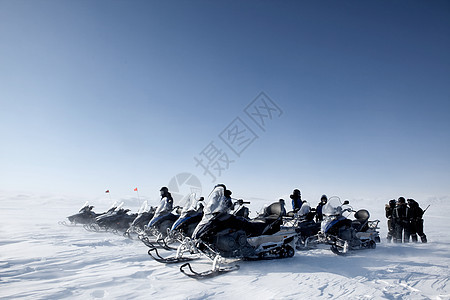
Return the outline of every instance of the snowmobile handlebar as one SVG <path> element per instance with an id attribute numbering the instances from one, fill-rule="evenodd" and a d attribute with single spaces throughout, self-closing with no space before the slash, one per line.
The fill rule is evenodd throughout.
<path id="1" fill-rule="evenodd" d="M 240 205 L 246 204 L 250 204 L 251 203 L 247 201 L 243 201 L 242 199 L 239 199 L 239 201 L 238 199 L 236 203 Z"/>
<path id="2" fill-rule="evenodd" d="M 237 203 L 241 205 L 246 204 L 250 204 L 250 202 L 246 201 L 245 201 L 242 199 L 231 198 L 232 200 L 236 200 L 236 204 Z"/>

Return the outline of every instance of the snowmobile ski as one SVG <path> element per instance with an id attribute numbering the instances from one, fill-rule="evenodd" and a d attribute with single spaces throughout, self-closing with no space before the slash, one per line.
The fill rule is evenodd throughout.
<path id="1" fill-rule="evenodd" d="M 138 238 L 140 238 L 140 239 L 147 247 L 151 248 L 155 248 L 159 246 L 160 245 L 157 245 L 151 242 L 148 237 L 144 236 Z"/>
<path id="2" fill-rule="evenodd" d="M 61 225 L 68 227 L 80 227 L 76 225 L 78 224 L 71 223 L 68 223 L 65 221 L 59 221 L 58 224 Z"/>
<path id="3" fill-rule="evenodd" d="M 210 278 L 227 273 L 232 271 L 239 270 L 239 265 L 237 265 L 229 267 L 224 267 L 218 268 L 214 270 L 210 270 L 202 272 L 197 272 L 193 270 L 190 264 L 191 263 L 186 263 L 181 266 L 180 267 L 180 271 L 187 276 L 191 278 L 198 279 L 198 280 L 203 279 Z M 187 267 L 188 269 L 185 268 Z"/>
<path id="4" fill-rule="evenodd" d="M 348 254 L 343 252 L 342 252 L 339 250 L 337 246 L 333 245 L 332 245 L 330 249 L 331 249 L 332 253 L 333 253 L 340 256 L 345 256 Z"/>
<path id="5" fill-rule="evenodd" d="M 199 258 L 197 257 L 176 257 L 174 256 L 165 258 L 161 256 L 155 246 L 154 248 L 150 248 L 148 251 L 148 254 L 156 261 L 162 263 L 168 264 L 185 262 L 190 261 L 197 259 Z M 155 252 L 154 254 L 151 252 Z"/>
<path id="6" fill-rule="evenodd" d="M 177 250 L 177 248 L 171 247 L 166 243 L 165 239 L 159 239 L 156 241 L 158 245 L 162 248 L 166 250 Z"/>

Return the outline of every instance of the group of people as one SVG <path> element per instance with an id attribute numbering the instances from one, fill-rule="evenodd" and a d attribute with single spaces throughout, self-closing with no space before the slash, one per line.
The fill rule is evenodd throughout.
<path id="1" fill-rule="evenodd" d="M 386 216 L 388 220 L 388 230 L 387 241 L 397 243 L 408 243 L 410 239 L 414 242 L 418 242 L 418 235 L 423 243 L 427 243 L 427 238 L 423 231 L 423 218 L 424 210 L 422 210 L 417 202 L 413 199 L 406 199 L 403 197 L 399 197 L 398 200 L 393 199 L 389 201 L 385 208 Z"/>

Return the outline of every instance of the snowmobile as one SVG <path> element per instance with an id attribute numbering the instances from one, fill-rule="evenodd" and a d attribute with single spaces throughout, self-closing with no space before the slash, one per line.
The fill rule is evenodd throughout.
<path id="1" fill-rule="evenodd" d="M 96 213 L 91 210 L 95 207 L 89 205 L 87 201 L 85 203 L 79 211 L 78 213 L 67 217 L 70 222 L 70 224 L 68 224 L 64 221 L 58 223 L 61 225 L 70 226 L 75 226 L 78 224 L 82 224 L 87 229 L 90 225 L 95 223 L 97 217 L 110 213 L 115 210 L 117 206 L 116 202 L 114 203 L 112 207 L 105 212 L 103 213 Z"/>
<path id="2" fill-rule="evenodd" d="M 170 263 L 185 262 L 180 268 L 181 272 L 190 277 L 198 279 L 210 277 L 239 269 L 238 265 L 226 267 L 219 266 L 228 259 L 256 260 L 269 259 L 285 258 L 294 256 L 295 252 L 296 232 L 291 229 L 281 229 L 282 222 L 282 215 L 278 215 L 277 219 L 271 218 L 261 218 L 249 220 L 227 213 L 221 213 L 216 215 L 198 231 L 194 232 L 192 239 L 188 239 L 178 248 L 176 256 L 163 259 L 157 252 L 152 249 L 149 250 L 149 254 L 159 262 Z M 182 254 L 187 252 L 194 254 L 203 254 L 213 262 L 212 269 L 204 272 L 199 273 L 193 270 L 189 262 L 185 261 L 196 259 L 190 256 L 184 257 Z M 153 255 L 152 250 L 157 255 Z"/>
<path id="3" fill-rule="evenodd" d="M 92 210 L 94 206 L 90 206 L 87 201 L 80 209 L 78 213 L 70 216 L 66 218 L 69 220 L 70 224 L 68 224 L 64 221 L 59 222 L 60 225 L 71 226 L 75 226 L 78 224 L 89 224 L 93 222 L 95 222 L 95 218 L 99 215 L 92 211 Z"/>
<path id="4" fill-rule="evenodd" d="M 176 206 L 169 212 L 163 212 L 156 210 L 154 216 L 145 228 L 145 232 L 154 236 L 158 238 L 165 238 L 168 234 L 168 232 L 175 222 L 179 217 L 181 213 L 182 207 Z"/>
<path id="5" fill-rule="evenodd" d="M 168 237 L 170 230 L 175 222 L 179 217 L 182 211 L 182 207 L 176 206 L 170 211 L 165 211 L 159 210 L 159 206 L 156 210 L 153 217 L 148 224 L 144 226 L 144 232 L 139 235 L 139 239 L 147 246 L 152 249 L 157 247 L 166 249 L 167 250 L 177 250 L 169 246 L 165 240 L 167 236 Z M 153 237 L 155 239 L 152 241 Z"/>
<path id="6" fill-rule="evenodd" d="M 93 232 L 106 231 L 107 229 L 108 228 L 103 228 L 98 225 L 97 222 L 98 219 L 106 218 L 114 213 L 116 209 L 121 209 L 119 208 L 123 205 L 123 201 L 120 205 L 117 204 L 117 200 L 107 211 L 102 214 L 100 214 L 94 218 L 93 222 L 92 222 L 88 224 L 84 224 L 83 227 L 88 231 L 95 231 Z"/>
<path id="7" fill-rule="evenodd" d="M 139 235 L 144 233 L 144 227 L 153 217 L 155 212 L 155 208 L 153 207 L 148 207 L 147 201 L 146 203 L 145 201 L 139 210 L 138 209 L 138 214 L 124 234 L 124 236 L 131 238 L 131 234 L 135 233 Z"/>
<path id="8" fill-rule="evenodd" d="M 309 237 L 305 242 L 305 247 L 312 243 L 322 243 L 330 245 L 333 253 L 340 255 L 346 254 L 349 250 L 368 249 L 372 249 L 376 248 L 376 243 L 380 243 L 380 238 L 378 230 L 379 220 L 369 221 L 370 213 L 364 209 L 356 211 L 350 206 L 348 201 L 341 202 L 339 197 L 331 197 L 322 209 L 324 218 L 321 224 L 321 229 L 317 235 Z M 355 221 L 348 219 L 344 214 L 354 212 Z"/>
<path id="9" fill-rule="evenodd" d="M 113 207 L 109 209 L 107 213 L 101 215 L 95 218 L 95 223 L 92 223 L 85 227 L 86 230 L 93 231 L 111 231 L 116 234 L 119 231 L 126 231 L 130 225 L 137 216 L 137 213 L 133 214 L 127 214 L 131 210 L 122 208 L 123 202 L 118 206 L 113 205 Z"/>
<path id="10" fill-rule="evenodd" d="M 248 220 L 228 214 L 219 214 L 214 218 L 201 230 L 193 237 L 197 238 L 196 243 L 197 249 L 213 261 L 212 269 L 206 272 L 198 273 L 193 270 L 189 263 L 185 263 L 180 269 L 184 274 L 194 278 L 201 278 L 208 277 L 235 270 L 240 267 L 236 266 L 221 268 L 219 264 L 227 259 L 256 260 L 286 258 L 294 256 L 295 252 L 296 232 L 291 229 L 282 229 L 284 207 L 284 203 L 280 202 L 271 207 L 278 206 L 280 214 L 275 218 L 273 214 L 264 217 L 260 216 L 252 220 Z"/>
<path id="11" fill-rule="evenodd" d="M 106 230 L 121 231 L 126 231 L 130 225 L 137 216 L 137 213 L 129 214 L 130 209 L 124 209 L 122 208 L 117 210 L 112 214 L 106 217 L 97 218 L 96 223 L 101 227 L 105 228 Z"/>
<path id="12" fill-rule="evenodd" d="M 169 231 L 168 235 L 165 239 L 165 244 L 166 246 L 174 240 L 179 242 L 183 242 L 186 237 L 190 238 L 203 216 L 203 202 L 204 198 L 201 196 L 199 200 L 195 200 L 195 193 L 193 193 L 193 197 L 191 201 L 188 201 L 181 212 L 180 216 Z M 231 215 L 238 216 L 249 220 L 249 209 L 243 204 L 250 204 L 250 202 L 246 202 L 241 199 L 234 199 L 237 200 L 233 205 Z"/>
<path id="13" fill-rule="evenodd" d="M 321 224 L 314 221 L 315 210 L 310 207 L 309 203 L 305 201 L 302 205 L 299 211 L 295 212 L 292 211 L 287 213 L 286 217 L 284 217 L 284 221 L 283 226 L 289 228 L 294 228 L 297 233 L 297 237 L 296 250 L 301 250 L 308 249 L 305 247 L 305 243 L 308 238 L 317 234 L 320 230 Z"/>
<path id="14" fill-rule="evenodd" d="M 188 198 L 181 211 L 179 218 L 175 221 L 170 229 L 166 238 L 165 239 L 166 244 L 176 241 L 182 242 L 185 237 L 191 237 L 194 231 L 198 224 L 201 220 L 203 216 L 204 199 L 203 197 L 197 198 L 196 193 L 192 193 Z"/>

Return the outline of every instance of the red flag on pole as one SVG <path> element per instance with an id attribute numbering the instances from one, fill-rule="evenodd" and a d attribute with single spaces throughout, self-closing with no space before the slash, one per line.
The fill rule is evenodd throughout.
<path id="1" fill-rule="evenodd" d="M 109 190 L 106 190 L 105 193 L 109 193 Z"/>
<path id="2" fill-rule="evenodd" d="M 138 191 L 138 190 L 137 186 L 135 189 L 134 187 L 134 191 Z"/>

